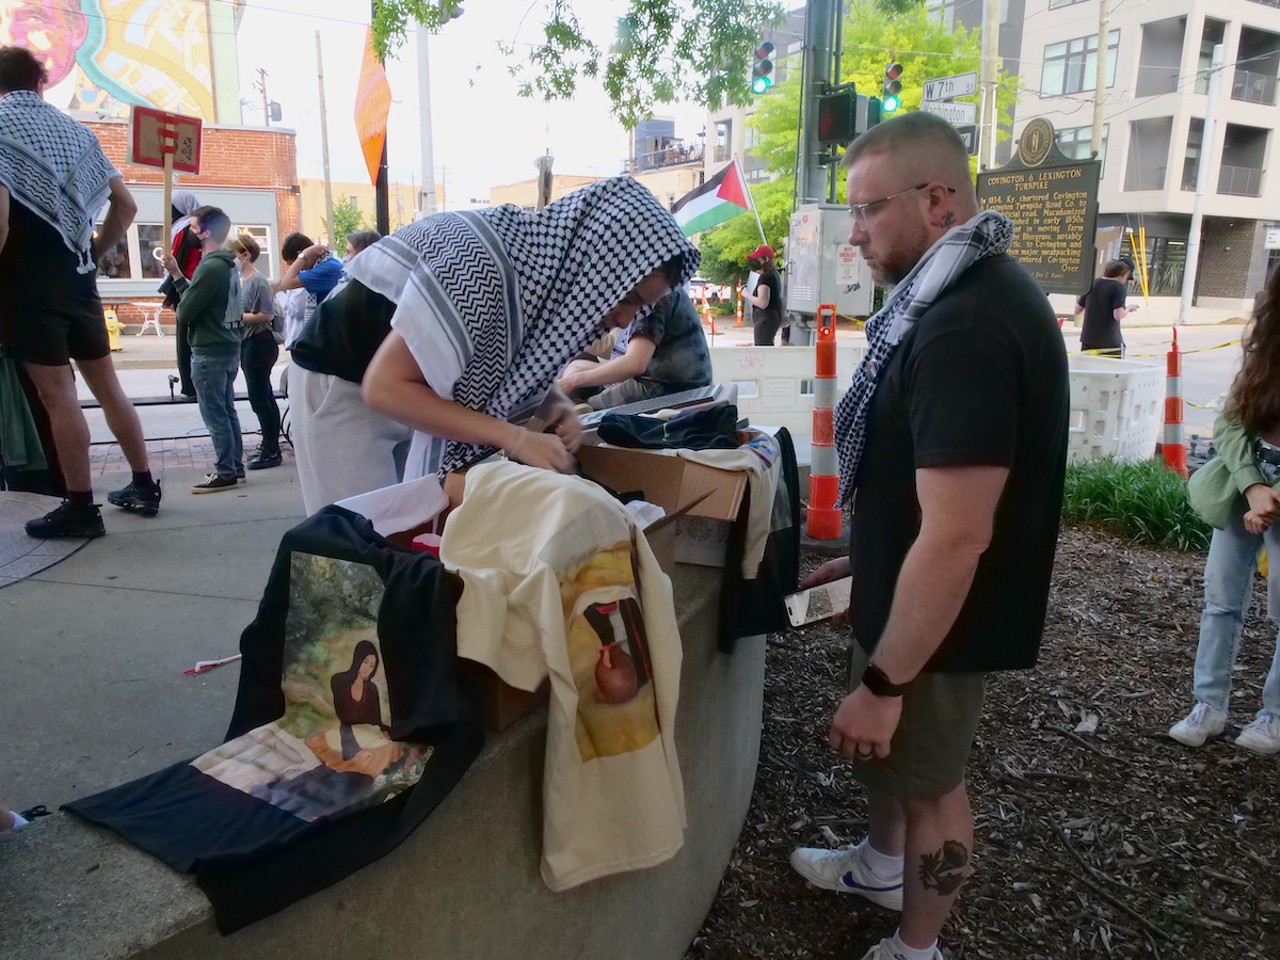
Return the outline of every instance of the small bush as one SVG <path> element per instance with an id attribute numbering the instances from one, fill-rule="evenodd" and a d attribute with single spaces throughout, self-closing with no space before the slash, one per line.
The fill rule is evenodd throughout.
<path id="1" fill-rule="evenodd" d="M 1212 530 L 1189 506 L 1183 481 L 1156 459 L 1133 463 L 1106 458 L 1070 463 L 1067 468 L 1062 517 L 1072 522 L 1097 524 L 1127 539 L 1185 550 L 1207 549 Z"/>

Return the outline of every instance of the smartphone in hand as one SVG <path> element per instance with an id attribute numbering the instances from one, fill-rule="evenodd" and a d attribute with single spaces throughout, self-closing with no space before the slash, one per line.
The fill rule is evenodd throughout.
<path id="1" fill-rule="evenodd" d="M 831 581 L 790 595 L 783 599 L 791 626 L 798 627 L 820 620 L 827 619 L 848 608 L 851 594 L 852 576 Z"/>

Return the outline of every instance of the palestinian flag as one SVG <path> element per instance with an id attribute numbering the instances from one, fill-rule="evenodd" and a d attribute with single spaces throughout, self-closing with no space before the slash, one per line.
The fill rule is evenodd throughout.
<path id="1" fill-rule="evenodd" d="M 690 236 L 717 225 L 752 209 L 752 201 L 740 163 L 736 158 L 712 178 L 674 203 L 671 212 L 685 235 Z"/>

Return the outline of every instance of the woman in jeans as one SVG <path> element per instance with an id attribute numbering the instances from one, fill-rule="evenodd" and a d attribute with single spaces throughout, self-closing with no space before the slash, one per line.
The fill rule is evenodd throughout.
<path id="1" fill-rule="evenodd" d="M 271 284 L 255 267 L 261 248 L 251 236 L 243 235 L 231 242 L 239 271 L 245 337 L 241 349 L 241 366 L 245 377 L 250 404 L 260 423 L 262 441 L 257 453 L 245 463 L 248 470 L 255 470 L 279 466 L 282 460 L 279 444 L 280 416 L 271 381 L 271 372 L 280 352 L 272 331 L 274 304 Z"/>
<path id="2" fill-rule="evenodd" d="M 1214 527 L 1205 574 L 1205 599 L 1194 673 L 1193 691 L 1197 702 L 1191 712 L 1168 731 L 1171 738 L 1194 748 L 1223 731 L 1227 718 L 1231 679 L 1260 550 L 1265 545 L 1269 564 L 1267 614 L 1272 623 L 1280 625 L 1280 464 L 1280 270 L 1274 270 L 1257 302 L 1251 328 L 1243 339 L 1244 359 L 1214 433 L 1218 464 L 1210 464 L 1198 471 L 1189 488 L 1193 508 Z M 1262 692 L 1262 708 L 1236 738 L 1235 744 L 1260 754 L 1280 753 L 1280 636 Z"/>

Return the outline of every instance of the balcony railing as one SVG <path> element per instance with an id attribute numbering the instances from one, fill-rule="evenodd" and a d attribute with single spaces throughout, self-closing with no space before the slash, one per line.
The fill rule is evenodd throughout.
<path id="1" fill-rule="evenodd" d="M 718 145 L 714 148 L 713 161 L 717 163 L 726 162 L 732 159 L 730 146 L 726 145 Z"/>
<path id="2" fill-rule="evenodd" d="M 1210 71 L 1206 70 L 1201 70 L 1197 75 L 1194 87 L 1194 94 L 1207 95 L 1209 89 Z"/>
<path id="3" fill-rule="evenodd" d="M 704 158 L 704 148 L 703 144 L 691 145 L 678 142 L 661 149 L 640 154 L 632 159 L 624 161 L 624 168 L 629 174 L 696 162 L 700 163 Z"/>
<path id="4" fill-rule="evenodd" d="M 1221 168 L 1217 193 L 1227 195 L 1256 197 L 1261 195 L 1263 170 L 1259 168 L 1232 166 L 1224 164 Z"/>
<path id="5" fill-rule="evenodd" d="M 1277 80 L 1275 76 L 1237 69 L 1234 75 L 1231 95 L 1233 99 L 1268 105 L 1276 105 Z"/>
<path id="6" fill-rule="evenodd" d="M 1255 2 L 1268 6 L 1280 8 L 1280 0 L 1252 0 Z"/>

